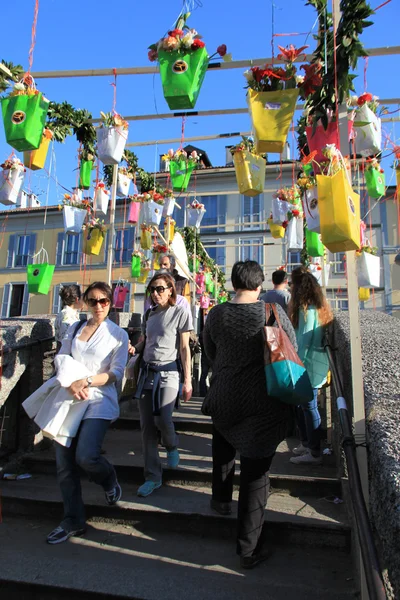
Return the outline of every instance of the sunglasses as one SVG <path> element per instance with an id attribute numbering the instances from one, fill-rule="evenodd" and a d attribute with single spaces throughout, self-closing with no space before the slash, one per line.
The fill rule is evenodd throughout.
<path id="1" fill-rule="evenodd" d="M 163 292 L 171 287 L 172 286 L 163 287 L 165 286 L 159 286 L 155 287 L 151 286 L 149 288 L 150 294 L 152 294 L 156 292 L 160 295 L 160 294 L 165 293 Z"/>
<path id="2" fill-rule="evenodd" d="M 88 306 L 93 308 L 96 307 L 97 304 L 99 304 L 103 307 L 105 307 L 109 305 L 110 304 L 110 300 L 108 298 L 104 297 L 99 299 L 91 298 L 87 300 L 87 304 Z"/>

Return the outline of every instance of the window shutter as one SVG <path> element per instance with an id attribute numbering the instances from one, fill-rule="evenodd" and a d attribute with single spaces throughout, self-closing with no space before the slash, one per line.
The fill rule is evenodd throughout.
<path id="1" fill-rule="evenodd" d="M 124 303 L 123 312 L 127 312 L 130 313 L 130 303 L 132 292 L 132 283 L 129 283 L 128 286 L 128 293 L 125 299 Z"/>
<path id="2" fill-rule="evenodd" d="M 7 256 L 7 267 L 13 267 L 14 263 L 15 244 L 16 242 L 16 235 L 10 235 Z"/>
<path id="3" fill-rule="evenodd" d="M 246 196 L 242 196 L 242 203 L 243 209 L 242 218 L 243 222 L 247 223 L 250 222 L 251 206 L 251 198 Z"/>
<path id="4" fill-rule="evenodd" d="M 36 240 L 37 234 L 35 233 L 31 233 L 33 234 L 29 234 L 29 249 L 28 264 L 32 264 L 33 262 L 33 257 L 36 251 Z"/>
<path id="5" fill-rule="evenodd" d="M 259 195 L 252 198 L 253 201 L 252 222 L 259 222 L 261 219 L 261 208 L 260 195 Z M 259 227 L 259 226 L 260 225 L 256 226 Z"/>
<path id="6" fill-rule="evenodd" d="M 5 284 L 3 290 L 3 296 L 1 310 L 1 316 L 4 317 L 8 317 L 9 313 L 9 306 L 11 293 L 11 289 L 12 285 L 10 284 Z"/>
<path id="7" fill-rule="evenodd" d="M 59 232 L 57 237 L 56 256 L 56 266 L 62 266 L 63 262 L 64 247 L 65 241 L 65 233 L 63 232 Z"/>
<path id="8" fill-rule="evenodd" d="M 59 298 L 60 284 L 53 286 L 53 295 L 52 310 L 52 314 L 58 314 L 60 311 L 60 296 Z"/>
<path id="9" fill-rule="evenodd" d="M 29 296 L 28 285 L 26 284 L 25 283 L 24 288 L 22 304 L 21 312 L 21 316 L 25 316 L 28 315 L 29 309 Z"/>
<path id="10" fill-rule="evenodd" d="M 217 200 L 218 204 L 217 221 L 218 225 L 221 225 L 225 223 L 227 206 L 227 199 L 226 195 L 220 195 Z"/>

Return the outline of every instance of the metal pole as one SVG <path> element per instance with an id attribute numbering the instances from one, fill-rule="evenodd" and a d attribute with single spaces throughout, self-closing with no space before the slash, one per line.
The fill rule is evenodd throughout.
<path id="1" fill-rule="evenodd" d="M 113 166 L 113 171 L 112 184 L 111 195 L 110 218 L 110 223 L 108 239 L 107 269 L 107 280 L 109 285 L 111 285 L 112 277 L 112 267 L 114 259 L 114 254 L 113 247 L 114 249 L 115 226 L 115 217 L 116 197 L 117 185 L 118 167 L 118 163 Z"/>

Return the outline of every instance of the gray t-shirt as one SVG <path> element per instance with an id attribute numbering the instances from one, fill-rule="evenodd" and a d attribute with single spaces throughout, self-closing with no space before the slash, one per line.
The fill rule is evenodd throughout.
<path id="1" fill-rule="evenodd" d="M 278 303 L 287 313 L 287 307 L 291 297 L 290 291 L 284 289 L 278 290 L 280 289 L 274 289 L 267 292 L 260 297 L 260 300 L 262 300 L 266 303 Z"/>
<path id="2" fill-rule="evenodd" d="M 146 334 L 146 344 L 143 356 L 145 362 L 154 363 L 158 365 L 169 364 L 177 359 L 180 341 L 180 336 L 179 334 L 193 330 L 192 318 L 190 313 L 185 307 L 176 305 L 163 309 L 152 310 L 149 314 L 147 323 L 143 323 Z"/>

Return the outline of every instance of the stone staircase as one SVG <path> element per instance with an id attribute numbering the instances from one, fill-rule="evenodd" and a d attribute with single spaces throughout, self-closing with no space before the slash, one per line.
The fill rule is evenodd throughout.
<path id="1" fill-rule="evenodd" d="M 356 585 L 351 557 L 351 533 L 345 503 L 335 503 L 335 499 L 342 498 L 341 483 L 337 477 L 334 456 L 327 456 L 323 466 L 309 467 L 292 465 L 289 461 L 291 450 L 298 440 L 289 439 L 280 445 L 271 470 L 272 491 L 266 511 L 266 531 L 274 551 L 272 557 L 254 570 L 242 571 L 235 553 L 236 509 L 237 489 L 234 498 L 233 514 L 226 518 L 213 513 L 209 507 L 211 492 L 211 422 L 200 413 L 201 399 L 195 398 L 176 413 L 175 422 L 180 438 L 181 463 L 177 469 L 165 469 L 162 488 L 145 499 L 136 497 L 136 490 L 143 481 L 139 420 L 136 403 L 130 401 L 122 406 L 121 417 L 108 432 L 104 445 L 105 455 L 115 465 L 123 491 L 123 500 L 115 507 L 107 507 L 101 489 L 86 480 L 82 483 L 90 525 L 85 537 L 72 539 L 58 547 L 45 544 L 46 534 L 59 523 L 62 510 L 55 474 L 55 463 L 52 449 L 27 455 L 24 465 L 33 478 L 17 481 L 1 481 L 2 521 L 0 528 L 0 597 L 9 600 L 69 599 L 78 600 L 85 598 L 162 600 L 211 599 L 307 600 L 314 598 L 326 600 L 354 598 Z"/>

